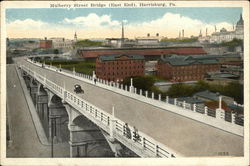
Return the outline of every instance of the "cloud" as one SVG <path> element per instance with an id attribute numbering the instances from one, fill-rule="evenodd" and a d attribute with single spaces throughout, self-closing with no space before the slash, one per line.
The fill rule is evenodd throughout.
<path id="1" fill-rule="evenodd" d="M 23 20 L 16 20 L 12 22 L 7 23 L 7 32 L 12 35 L 16 33 L 16 34 L 25 36 L 29 35 L 29 37 L 32 35 L 38 36 L 39 35 L 43 37 L 47 36 L 73 38 L 72 34 L 76 30 L 79 38 L 95 38 L 102 37 L 100 38 L 113 37 L 121 37 L 121 21 L 116 20 L 112 19 L 111 15 L 98 15 L 94 13 L 91 13 L 85 16 L 77 17 L 70 19 L 65 17 L 61 22 L 53 23 L 49 23 L 38 20 L 27 19 Z M 225 22 L 215 23 L 205 23 L 204 21 L 190 18 L 179 14 L 167 13 L 158 18 L 154 20 L 147 21 L 136 23 L 131 22 L 128 20 L 123 20 L 125 24 L 125 37 L 134 38 L 132 37 L 145 36 L 149 32 L 152 36 L 158 33 L 162 36 L 167 37 L 175 37 L 179 36 L 179 31 L 182 31 L 183 28 L 185 32 L 185 37 L 188 37 L 192 35 L 198 36 L 201 29 L 204 36 L 207 28 L 209 34 L 215 31 L 215 24 L 218 32 L 223 27 L 228 30 L 232 30 L 232 24 Z"/>
<path id="2" fill-rule="evenodd" d="M 70 24 L 87 28 L 93 28 L 104 27 L 108 27 L 112 28 L 116 27 L 120 25 L 119 21 L 113 20 L 112 20 L 110 15 L 106 15 L 98 16 L 98 15 L 94 13 L 91 13 L 84 17 L 77 17 L 73 19 L 64 18 L 63 23 L 68 24 Z"/>
<path id="3" fill-rule="evenodd" d="M 232 25 L 226 22 L 219 23 L 213 24 L 208 24 L 200 20 L 194 19 L 177 14 L 169 13 L 165 13 L 163 16 L 157 19 L 151 21 L 134 24 L 133 23 L 128 25 L 127 29 L 132 32 L 140 31 L 141 32 L 137 34 L 139 34 L 143 32 L 144 36 L 148 33 L 157 34 L 155 33 L 160 33 L 160 35 L 170 37 L 176 37 L 179 35 L 179 31 L 180 31 L 184 30 L 185 34 L 185 36 L 189 36 L 188 37 L 192 35 L 197 36 L 199 33 L 201 29 L 204 35 L 205 32 L 207 27 L 209 33 L 210 33 L 214 32 L 214 28 L 215 24 L 218 30 L 224 27 L 227 29 L 231 29 Z"/>
<path id="4" fill-rule="evenodd" d="M 45 22 L 38 20 L 28 19 L 24 19 L 26 20 L 16 20 L 12 22 L 8 23 L 7 24 L 7 28 L 10 29 L 28 30 L 31 29 L 39 29 L 37 30 L 42 29 L 48 27 L 49 24 Z"/>

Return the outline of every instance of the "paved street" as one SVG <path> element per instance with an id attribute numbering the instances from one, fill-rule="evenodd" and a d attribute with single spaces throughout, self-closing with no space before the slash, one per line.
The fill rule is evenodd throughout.
<path id="1" fill-rule="evenodd" d="M 8 115 L 11 121 L 11 134 L 13 142 L 12 146 L 7 149 L 7 157 L 50 157 L 51 151 L 51 147 L 47 145 L 43 145 L 41 144 L 37 135 L 36 130 L 33 123 L 26 100 L 15 69 L 14 65 L 7 65 L 7 102 L 9 110 L 10 115 Z M 54 151 L 55 157 L 69 157 L 69 146 L 67 142 L 66 143 L 56 144 Z"/>
<path id="2" fill-rule="evenodd" d="M 110 113 L 113 105 L 115 106 L 115 116 L 133 126 L 136 126 L 138 129 L 151 136 L 156 140 L 177 151 L 187 156 L 215 156 L 222 152 L 226 152 L 233 156 L 243 156 L 243 137 L 238 136 L 207 125 L 187 118 L 161 109 L 145 103 L 112 92 L 80 81 L 69 77 L 66 78 L 61 74 L 34 66 L 26 62 L 21 62 L 31 68 L 38 73 L 44 75 L 45 71 L 46 70 L 46 77 L 61 86 L 65 83 L 66 90 L 73 92 L 73 88 L 74 84 L 80 84 L 83 88 L 85 92 L 81 97 L 100 108 Z M 12 86 L 11 82 L 8 86 Z M 11 93 L 12 95 L 16 93 Z"/>

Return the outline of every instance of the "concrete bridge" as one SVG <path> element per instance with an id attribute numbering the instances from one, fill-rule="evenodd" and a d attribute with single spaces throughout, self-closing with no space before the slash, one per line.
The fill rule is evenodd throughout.
<path id="1" fill-rule="evenodd" d="M 198 113 L 195 105 L 191 107 L 184 103 L 178 103 L 175 99 L 172 105 L 168 100 L 163 102 L 160 95 L 156 101 L 153 93 L 150 98 L 148 93 L 137 89 L 132 86 L 128 87 L 116 83 L 112 83 L 98 79 L 94 82 L 93 77 L 84 75 L 74 72 L 67 71 L 21 58 L 16 60 L 19 67 L 27 81 L 29 81 L 32 97 L 35 101 L 37 110 L 43 113 L 47 113 L 51 123 L 60 128 L 59 122 L 67 117 L 69 121 L 68 127 L 70 132 L 70 153 L 73 158 L 86 143 L 97 143 L 99 138 L 105 137 L 115 154 L 120 155 L 116 145 L 121 143 L 141 157 L 167 157 L 216 156 L 222 154 L 226 154 L 232 156 L 243 156 L 243 126 L 235 124 L 235 116 L 231 114 L 231 121 L 225 121 L 225 113 L 220 108 L 211 113 L 212 110 L 204 109 L 202 114 Z M 84 94 L 74 94 L 73 89 L 75 84 L 80 84 L 84 90 Z M 77 125 L 79 120 L 87 123 L 83 126 Z M 56 130 L 56 135 L 60 142 L 60 130 Z M 135 129 L 137 134 L 134 134 Z"/>

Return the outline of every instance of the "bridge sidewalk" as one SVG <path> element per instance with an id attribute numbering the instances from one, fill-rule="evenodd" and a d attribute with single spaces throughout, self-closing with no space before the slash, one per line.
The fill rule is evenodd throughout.
<path id="1" fill-rule="evenodd" d="M 44 134 L 40 132 L 43 130 L 41 129 L 36 130 L 36 126 L 38 126 L 39 121 L 37 119 L 33 119 L 31 106 L 27 104 L 27 101 L 25 97 L 25 87 L 26 86 L 22 87 L 22 79 L 18 78 L 18 74 L 15 68 L 15 65 L 7 65 L 7 100 L 9 107 L 9 114 L 7 115 L 11 117 L 11 123 L 12 127 L 10 130 L 12 137 L 13 142 L 11 146 L 7 147 L 6 154 L 7 157 L 50 157 L 51 151 L 51 146 L 47 146 L 49 145 L 48 141 L 43 144 L 41 142 L 41 138 L 39 138 L 39 134 L 42 135 Z M 56 144 L 54 147 L 54 151 L 55 157 L 69 157 L 69 145 L 66 141 L 65 143 Z M 35 109 L 33 109 L 33 114 L 36 114 Z M 43 141 L 47 139 L 45 136 Z M 28 104 L 32 104 L 34 106 L 32 102 Z M 26 93 L 28 93 L 27 90 L 26 88 Z"/>

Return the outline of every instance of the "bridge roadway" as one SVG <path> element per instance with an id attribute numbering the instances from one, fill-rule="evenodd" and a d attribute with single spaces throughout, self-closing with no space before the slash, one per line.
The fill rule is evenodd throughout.
<path id="1" fill-rule="evenodd" d="M 106 111 L 111 114 L 112 110 L 112 106 L 115 106 L 115 116 L 125 122 L 126 122 L 132 126 L 136 126 L 140 130 L 170 148 L 183 155 L 188 157 L 199 156 L 216 156 L 222 152 L 226 152 L 231 156 L 243 156 L 244 148 L 243 142 L 244 142 L 243 137 L 238 136 L 213 127 L 173 113 L 161 109 L 151 105 L 113 92 L 105 89 L 100 88 L 92 84 L 89 84 L 73 78 L 65 76 L 59 73 L 38 67 L 31 64 L 23 59 L 19 59 L 18 63 L 26 66 L 30 68 L 34 71 L 47 77 L 47 79 L 52 80 L 57 84 L 62 87 L 65 85 L 65 89 L 73 93 L 73 86 L 79 83 L 84 90 L 84 94 L 77 95 L 85 100 Z"/>

